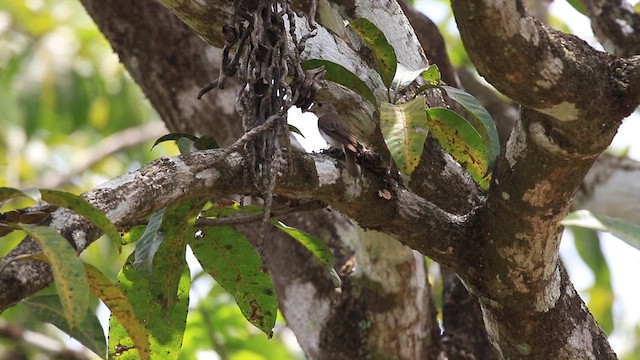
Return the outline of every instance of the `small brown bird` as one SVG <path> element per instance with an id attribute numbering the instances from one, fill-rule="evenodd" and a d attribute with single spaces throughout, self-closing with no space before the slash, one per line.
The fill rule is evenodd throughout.
<path id="1" fill-rule="evenodd" d="M 347 172 L 353 177 L 357 178 L 359 174 L 356 162 L 356 154 L 361 150 L 362 146 L 357 139 L 349 127 L 348 123 L 338 114 L 335 108 L 332 104 L 317 101 L 309 111 L 310 111 L 318 116 L 318 128 L 320 133 L 327 143 L 334 147 L 341 148 L 345 154 Z"/>

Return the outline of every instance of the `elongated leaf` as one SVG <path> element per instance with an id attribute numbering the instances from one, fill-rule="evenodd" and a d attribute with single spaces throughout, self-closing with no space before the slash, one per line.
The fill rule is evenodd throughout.
<path id="1" fill-rule="evenodd" d="M 32 225 L 20 224 L 19 227 L 23 230 L 39 244 L 51 267 L 58 293 L 62 303 L 62 307 L 70 329 L 74 329 L 82 324 L 86 316 L 89 305 L 89 287 L 83 263 L 77 255 L 76 251 L 71 246 L 65 238 L 50 228 Z"/>
<path id="2" fill-rule="evenodd" d="M 194 254 L 204 269 L 223 287 L 234 297 L 242 313 L 249 322 L 271 337 L 273 333 L 277 312 L 277 300 L 272 281 L 268 274 L 263 271 L 262 261 L 249 242 L 244 236 L 231 227 L 213 227 L 201 229 L 202 234 L 189 242 Z"/>
<path id="3" fill-rule="evenodd" d="M 157 145 L 163 142 L 170 141 L 177 141 L 181 138 L 186 138 L 194 142 L 199 139 L 198 138 L 198 137 L 194 135 L 186 133 L 172 133 L 164 135 L 155 141 L 151 149 L 152 149 Z"/>
<path id="4" fill-rule="evenodd" d="M 597 214 L 591 212 L 587 210 L 578 210 L 568 215 L 561 223 L 562 225 L 569 226 L 576 226 L 600 231 L 609 232 L 613 235 L 624 241 L 631 246 L 640 250 L 640 226 L 625 221 L 620 219 Z"/>
<path id="5" fill-rule="evenodd" d="M 347 25 L 358 33 L 373 53 L 375 60 L 377 70 L 381 77 L 385 86 L 390 87 L 396 71 L 397 61 L 395 50 L 387 40 L 383 32 L 374 24 L 366 18 L 358 18 Z"/>
<path id="6" fill-rule="evenodd" d="M 500 147 L 499 140 L 495 124 L 489 113 L 482 106 L 475 97 L 457 88 L 449 86 L 441 86 L 440 88 L 446 91 L 447 95 L 453 100 L 457 102 L 464 107 L 467 112 L 471 115 L 476 129 L 483 139 L 488 157 L 488 171 L 492 172 L 496 159 L 500 152 Z"/>
<path id="7" fill-rule="evenodd" d="M 164 300 L 156 301 L 155 291 L 145 275 L 138 271 L 131 265 L 126 265 L 118 276 L 118 286 L 126 295 L 134 310 L 138 319 L 146 325 L 151 350 L 150 357 L 154 359 L 165 359 L 170 360 L 177 359 L 179 355 L 185 330 L 189 299 L 190 279 L 189 270 L 185 267 L 181 275 L 178 290 L 174 295 L 176 299 L 174 307 L 168 312 L 164 305 Z M 111 314 L 110 322 L 109 345 L 109 356 L 117 359 L 130 360 L 140 359 L 141 355 L 134 351 L 136 345 L 119 320 Z"/>
<path id="8" fill-rule="evenodd" d="M 119 252 L 121 252 L 122 244 L 122 239 L 120 233 L 112 222 L 107 218 L 105 214 L 79 196 L 68 192 L 55 190 L 41 189 L 42 199 L 51 204 L 69 209 L 84 217 L 106 234 Z"/>
<path id="9" fill-rule="evenodd" d="M 418 96 L 417 98 L 404 104 L 398 105 L 387 103 L 381 103 L 380 112 L 380 125 L 383 137 L 393 159 L 400 170 L 404 175 L 409 175 L 414 171 L 418 164 L 423 151 L 424 144 L 428 133 L 427 120 L 427 116 L 425 110 L 425 101 L 423 96 Z"/>
<path id="10" fill-rule="evenodd" d="M 170 206 L 166 209 L 159 232 L 164 234 L 164 238 L 158 247 L 153 257 L 150 281 L 150 288 L 156 302 L 160 302 L 164 309 L 169 311 L 173 308 L 175 301 L 180 279 L 184 270 L 187 266 L 185 256 L 187 242 L 194 238 L 195 231 L 194 226 L 196 217 L 208 199 L 190 199 Z"/>
<path id="11" fill-rule="evenodd" d="M 106 341 L 103 329 L 94 311 L 88 308 L 83 322 L 74 328 L 70 328 L 67 322 L 62 305 L 59 297 L 55 295 L 40 295 L 38 296 L 33 296 L 21 301 L 39 320 L 53 324 L 58 328 L 73 337 L 99 356 L 104 358 L 107 352 Z"/>
<path id="12" fill-rule="evenodd" d="M 91 290 L 94 294 L 100 298 L 111 311 L 111 316 L 114 317 L 125 330 L 139 354 L 139 358 L 145 360 L 150 359 L 150 346 L 147 332 L 144 325 L 137 316 L 132 305 L 124 291 L 115 284 L 110 281 L 97 269 L 89 264 L 85 264 L 85 267 Z M 104 352 L 106 354 L 106 347 Z"/>
<path id="13" fill-rule="evenodd" d="M 614 299 L 609 267 L 600 247 L 600 240 L 598 235 L 595 230 L 580 227 L 572 226 L 571 229 L 574 235 L 574 240 L 575 246 L 580 256 L 593 272 L 595 280 L 592 286 L 585 291 L 590 295 L 587 306 L 598 321 L 598 323 L 607 334 L 611 333 L 614 325 L 613 318 L 613 303 Z"/>
<path id="14" fill-rule="evenodd" d="M 145 274 L 150 275 L 152 268 L 153 258 L 164 238 L 164 234 L 159 232 L 166 209 L 161 209 L 152 215 L 140 239 L 136 244 L 134 255 L 135 257 L 133 264 L 138 270 Z"/>
<path id="15" fill-rule="evenodd" d="M 373 93 L 366 83 L 341 65 L 325 60 L 313 59 L 305 61 L 301 64 L 304 70 L 308 70 L 317 68 L 324 67 L 326 71 L 324 79 L 331 81 L 344 86 L 348 88 L 361 96 L 372 104 L 377 107 L 377 101 Z"/>
<path id="16" fill-rule="evenodd" d="M 313 253 L 314 255 L 330 273 L 335 287 L 339 287 L 341 284 L 340 278 L 333 268 L 335 261 L 334 257 L 326 243 L 319 238 L 296 228 L 290 227 L 279 221 L 275 220 L 271 220 L 270 222 L 279 229 L 295 239 Z"/>
<path id="17" fill-rule="evenodd" d="M 79 196 L 71 193 L 62 191 L 45 189 L 29 189 L 21 190 L 4 187 L 0 189 L 0 202 L 15 197 L 23 196 L 28 197 L 36 202 L 40 202 L 43 200 L 52 205 L 67 208 L 86 218 L 108 236 L 118 251 L 121 252 L 122 242 L 120 234 L 113 223 L 99 210 Z"/>
<path id="18" fill-rule="evenodd" d="M 465 119 L 453 111 L 448 109 L 440 108 L 432 108 L 427 109 L 429 129 L 432 135 L 437 138 L 445 150 L 449 152 L 465 169 L 480 186 L 484 189 L 489 188 L 489 177 L 484 175 L 488 173 L 488 157 L 484 143 L 481 137 L 474 127 L 469 124 Z"/>

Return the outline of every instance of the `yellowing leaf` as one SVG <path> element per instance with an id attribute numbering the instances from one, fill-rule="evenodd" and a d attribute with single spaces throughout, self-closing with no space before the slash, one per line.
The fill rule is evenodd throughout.
<path id="1" fill-rule="evenodd" d="M 83 263 L 77 255 L 76 251 L 71 246 L 66 239 L 52 229 L 46 227 L 23 224 L 17 225 L 38 243 L 47 259 L 52 271 L 55 283 L 64 311 L 70 329 L 74 329 L 84 321 L 89 305 L 89 287 Z"/>
<path id="2" fill-rule="evenodd" d="M 472 177 L 483 189 L 487 189 L 489 185 L 489 177 L 486 176 L 488 167 L 488 158 L 483 140 L 477 131 L 462 117 L 453 111 L 448 109 L 440 108 L 432 108 L 427 109 L 429 128 L 433 136 L 436 137 L 445 150 L 451 154 L 457 162 L 461 164 Z"/>
<path id="3" fill-rule="evenodd" d="M 277 312 L 277 300 L 275 290 L 269 274 L 263 271 L 262 261 L 247 239 L 231 227 L 212 227 L 201 229 L 202 234 L 189 242 L 194 254 L 204 269 L 226 290 L 234 297 L 242 313 L 249 322 L 271 337 L 273 333 Z"/>
<path id="4" fill-rule="evenodd" d="M 409 175 L 414 171 L 418 164 L 423 151 L 424 144 L 428 133 L 427 120 L 427 116 L 425 110 L 425 101 L 424 96 L 419 96 L 411 101 L 400 105 L 396 105 L 388 103 L 382 103 L 380 107 L 380 125 L 383 137 L 389 151 L 395 163 L 403 174 Z"/>
<path id="5" fill-rule="evenodd" d="M 150 345 L 147 332 L 144 325 L 137 316 L 130 301 L 124 291 L 115 284 L 110 281 L 97 269 L 89 264 L 85 264 L 85 267 L 91 290 L 99 298 L 104 302 L 111 311 L 111 315 L 117 319 L 127 332 L 139 354 L 139 358 L 145 360 L 150 358 Z"/>
<path id="6" fill-rule="evenodd" d="M 387 40 L 383 32 L 374 24 L 366 18 L 359 18 L 349 23 L 349 27 L 356 31 L 365 42 L 374 55 L 377 70 L 381 77 L 385 86 L 390 87 L 395 74 L 397 65 L 397 59 L 395 51 L 391 44 Z"/>

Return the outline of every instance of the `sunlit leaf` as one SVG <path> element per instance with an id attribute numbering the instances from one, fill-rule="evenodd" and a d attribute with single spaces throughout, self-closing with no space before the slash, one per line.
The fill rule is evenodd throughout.
<path id="1" fill-rule="evenodd" d="M 567 226 L 577 226 L 600 231 L 609 232 L 613 235 L 624 241 L 631 246 L 640 250 L 640 226 L 625 221 L 620 219 L 593 213 L 587 210 L 578 210 L 568 215 L 565 219 L 561 221 L 561 224 Z"/>
<path id="2" fill-rule="evenodd" d="M 441 78 L 441 74 L 439 69 L 437 65 L 435 64 L 431 64 L 427 69 L 420 73 L 420 75 L 423 79 L 432 84 L 443 85 Z"/>
<path id="3" fill-rule="evenodd" d="M 419 96 L 411 101 L 400 105 L 396 105 L 388 103 L 381 103 L 380 112 L 380 125 L 383 137 L 386 144 L 395 163 L 403 174 L 409 175 L 414 171 L 418 164 L 423 151 L 424 144 L 428 133 L 427 120 L 427 116 L 425 110 L 425 100 L 423 96 Z"/>
<path id="4" fill-rule="evenodd" d="M 69 335 L 73 337 L 99 356 L 104 358 L 107 352 L 106 343 L 103 328 L 94 311 L 87 308 L 84 320 L 76 327 L 70 328 L 67 322 L 60 298 L 55 295 L 37 295 L 25 299 L 20 303 L 27 306 L 32 313 L 41 321 L 48 322 L 52 324 Z"/>
<path id="5" fill-rule="evenodd" d="M 271 279 L 268 273 L 264 272 L 262 262 L 259 256 L 245 237 L 234 229 L 230 227 L 211 227 L 200 229 L 201 233 L 189 243 L 196 257 L 204 269 L 223 287 L 233 296 L 246 319 L 270 337 L 272 337 L 277 313 L 277 302 L 275 290 Z"/>
<path id="6" fill-rule="evenodd" d="M 395 75 L 397 64 L 397 60 L 395 50 L 387 40 L 383 32 L 374 24 L 366 18 L 359 18 L 351 22 L 347 25 L 359 34 L 373 53 L 375 60 L 377 70 L 381 77 L 385 86 L 389 87 Z"/>
<path id="7" fill-rule="evenodd" d="M 118 276 L 118 286 L 126 295 L 134 310 L 137 317 L 146 327 L 151 349 L 151 358 L 165 359 L 169 360 L 178 359 L 184 334 L 189 301 L 190 277 L 188 270 L 185 266 L 181 275 L 178 290 L 174 295 L 176 297 L 174 306 L 169 312 L 163 304 L 164 300 L 157 301 L 154 294 L 157 290 L 150 283 L 147 276 L 139 272 L 132 265 L 126 265 Z M 108 345 L 109 356 L 117 359 L 130 360 L 140 359 L 138 352 L 134 350 L 136 345 L 130 335 L 116 317 L 111 316 L 110 321 L 109 346 Z"/>
<path id="8" fill-rule="evenodd" d="M 315 68 L 324 67 L 326 71 L 324 79 L 331 81 L 344 86 L 348 88 L 361 96 L 372 104 L 377 107 L 377 101 L 373 93 L 366 83 L 341 65 L 325 60 L 313 59 L 305 61 L 301 64 L 304 70 L 317 69 Z"/>
<path id="9" fill-rule="evenodd" d="M 91 290 L 99 298 L 104 302 L 111 312 L 111 316 L 115 317 L 126 331 L 138 352 L 141 359 L 150 359 L 150 346 L 147 332 L 144 325 L 137 316 L 132 305 L 124 291 L 115 284 L 108 280 L 101 272 L 91 265 L 85 264 L 85 267 Z"/>
<path id="10" fill-rule="evenodd" d="M 489 177 L 486 176 L 488 168 L 488 158 L 483 140 L 474 127 L 469 124 L 465 119 L 453 111 L 448 109 L 440 108 L 432 108 L 427 109 L 429 130 L 434 137 L 438 140 L 445 150 L 451 154 L 483 189 L 487 189 L 489 185 Z"/>
<path id="11" fill-rule="evenodd" d="M 52 229 L 46 227 L 24 224 L 17 225 L 23 230 L 39 244 L 51 268 L 58 293 L 62 303 L 62 307 L 70 329 L 74 329 L 82 324 L 86 316 L 87 311 L 89 307 L 89 287 L 83 263 L 77 255 L 76 251 L 71 246 L 66 239 Z"/>
<path id="12" fill-rule="evenodd" d="M 319 238 L 296 228 L 290 227 L 279 221 L 275 220 L 271 220 L 270 222 L 279 229 L 295 239 L 309 250 L 320 262 L 331 274 L 334 286 L 339 287 L 341 283 L 340 279 L 333 267 L 335 261 L 334 257 L 326 243 Z"/>

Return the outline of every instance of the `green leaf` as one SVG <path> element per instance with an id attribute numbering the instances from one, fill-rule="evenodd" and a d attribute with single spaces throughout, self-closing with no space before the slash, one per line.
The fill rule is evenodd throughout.
<path id="1" fill-rule="evenodd" d="M 58 293 L 62 303 L 62 307 L 70 329 L 74 329 L 82 324 L 86 316 L 89 305 L 89 287 L 83 263 L 77 255 L 76 251 L 71 246 L 66 239 L 52 229 L 45 227 L 23 224 L 17 225 L 23 230 L 39 244 L 51 268 Z"/>
<path id="2" fill-rule="evenodd" d="M 334 257 L 326 243 L 319 238 L 305 232 L 296 228 L 290 227 L 279 221 L 274 220 L 269 221 L 275 226 L 296 240 L 308 249 L 320 262 L 330 273 L 335 287 L 339 287 L 341 283 L 341 280 L 333 268 L 335 261 Z"/>
<path id="3" fill-rule="evenodd" d="M 249 322 L 271 337 L 273 333 L 277 312 L 277 300 L 275 290 L 271 279 L 268 274 L 263 271 L 262 261 L 249 242 L 244 236 L 231 227 L 211 227 L 201 229 L 201 235 L 191 240 L 189 244 L 204 270 L 209 274 L 234 297 L 242 313 Z"/>
<path id="4" fill-rule="evenodd" d="M 500 147 L 499 140 L 495 124 L 489 113 L 484 108 L 475 97 L 457 88 L 449 86 L 440 86 L 447 94 L 450 98 L 460 104 L 471 115 L 474 125 L 484 142 L 487 155 L 488 155 L 488 171 L 491 172 L 494 168 L 497 157 L 500 152 Z"/>
<path id="5" fill-rule="evenodd" d="M 36 295 L 21 301 L 39 320 L 51 323 L 61 330 L 73 337 L 102 358 L 107 354 L 106 341 L 103 329 L 94 311 L 88 308 L 86 310 L 86 314 L 84 320 L 76 327 L 70 328 L 67 322 L 60 298 L 55 295 Z"/>
<path id="6" fill-rule="evenodd" d="M 144 232 L 135 246 L 134 259 L 133 265 L 140 271 L 145 274 L 150 275 L 152 268 L 153 258 L 157 250 L 164 238 L 164 234 L 160 233 L 159 232 L 163 217 L 166 209 L 162 209 L 155 212 L 150 218 Z"/>
<path id="7" fill-rule="evenodd" d="M 149 335 L 149 340 L 151 351 L 150 355 L 142 355 L 148 358 L 173 360 L 178 358 L 183 340 L 188 310 L 190 282 L 189 270 L 184 266 L 179 282 L 178 291 L 173 294 L 176 298 L 174 307 L 169 311 L 165 308 L 163 299 L 159 299 L 153 294 L 157 291 L 148 280 L 147 276 L 136 270 L 132 265 L 127 264 L 118 276 L 118 286 L 127 297 L 133 308 L 138 319 L 144 324 Z M 139 349 L 118 319 L 112 315 L 110 321 L 109 344 L 109 356 L 121 360 L 134 360 L 142 358 L 134 349 Z"/>
<path id="8" fill-rule="evenodd" d="M 133 227 L 123 235 L 123 245 L 131 244 L 136 242 L 141 239 L 141 238 L 144 234 L 146 230 L 146 226 L 144 225 L 138 225 Z"/>
<path id="9" fill-rule="evenodd" d="M 147 332 L 144 325 L 138 317 L 135 312 L 132 304 L 129 300 L 126 293 L 115 284 L 110 281 L 97 269 L 89 264 L 85 264 L 85 267 L 91 290 L 99 298 L 104 302 L 111 312 L 111 316 L 115 318 L 124 329 L 138 351 L 140 359 L 150 359 L 150 346 Z M 106 349 L 103 353 L 106 353 Z"/>
<path id="10" fill-rule="evenodd" d="M 52 205 L 67 208 L 86 218 L 108 236 L 118 251 L 121 252 L 122 242 L 121 235 L 112 222 L 100 211 L 81 197 L 71 193 L 57 190 L 41 189 L 30 189 L 20 190 L 3 186 L 0 190 L 0 202 L 14 197 L 25 196 L 33 200 L 38 203 L 43 200 Z"/>
<path id="11" fill-rule="evenodd" d="M 303 62 L 301 65 L 304 70 L 308 70 L 317 68 L 324 67 L 326 71 L 324 79 L 331 81 L 344 86 L 348 88 L 361 96 L 372 104 L 377 107 L 377 101 L 371 89 L 359 78 L 341 65 L 326 60 L 312 59 Z"/>
<path id="12" fill-rule="evenodd" d="M 440 85 L 444 85 L 444 84 L 441 79 L 441 74 L 436 64 L 431 64 L 427 69 L 420 73 L 420 76 L 429 83 L 431 84 Z"/>
<path id="13" fill-rule="evenodd" d="M 194 144 L 194 141 L 185 137 L 182 137 L 177 140 L 177 145 L 180 152 L 180 154 L 187 154 L 191 152 Z"/>
<path id="14" fill-rule="evenodd" d="M 347 25 L 358 33 L 373 53 L 375 60 L 377 70 L 381 77 L 385 86 L 390 87 L 396 71 L 397 61 L 395 50 L 387 40 L 383 32 L 374 24 L 366 18 L 359 18 L 351 22 Z"/>
<path id="15" fill-rule="evenodd" d="M 381 104 L 380 111 L 380 125 L 383 137 L 386 144 L 394 161 L 402 173 L 406 175 L 410 175 L 418 165 L 428 133 L 427 120 L 427 116 L 425 110 L 425 100 L 424 96 L 419 96 L 411 101 L 400 105 L 396 105 L 385 102 Z"/>
<path id="16" fill-rule="evenodd" d="M 597 214 L 591 212 L 587 210 L 578 210 L 568 215 L 561 223 L 562 225 L 569 226 L 576 226 L 605 232 L 609 232 L 613 235 L 624 241 L 631 246 L 639 250 L 640 250 L 640 226 L 625 221 L 620 219 Z"/>
<path id="17" fill-rule="evenodd" d="M 590 229 L 573 226 L 571 228 L 574 235 L 574 242 L 578 253 L 593 272 L 595 280 L 592 286 L 586 290 L 589 295 L 589 300 L 587 306 L 598 321 L 598 323 L 607 334 L 611 333 L 613 329 L 613 303 L 614 299 L 609 268 L 600 246 L 600 240 L 596 231 Z"/>
<path id="18" fill-rule="evenodd" d="M 196 217 L 208 199 L 190 199 L 167 207 L 158 233 L 164 236 L 152 258 L 152 269 L 150 279 L 150 288 L 155 300 L 160 303 L 165 310 L 170 311 L 174 305 L 179 282 L 186 265 L 185 253 L 187 242 L 194 238 L 195 231 L 194 226 Z"/>
<path id="19" fill-rule="evenodd" d="M 568 0 L 568 3 L 583 15 L 588 16 L 588 13 L 582 1 L 583 0 Z"/>
<path id="20" fill-rule="evenodd" d="M 107 235 L 120 254 L 122 247 L 122 239 L 120 233 L 110 219 L 102 212 L 81 197 L 77 195 L 67 192 L 55 190 L 41 189 L 42 199 L 51 204 L 69 209 L 84 217 L 101 230 L 105 234 Z"/>
<path id="21" fill-rule="evenodd" d="M 156 140 L 153 145 L 151 149 L 152 149 L 157 145 L 163 142 L 170 141 L 177 141 L 182 138 L 186 138 L 194 142 L 199 139 L 198 138 L 198 137 L 194 135 L 185 133 L 171 133 L 163 136 Z"/>
<path id="22" fill-rule="evenodd" d="M 204 135 L 193 142 L 194 145 L 196 149 L 201 150 L 212 149 L 216 149 L 220 147 L 214 138 L 208 135 Z"/>
<path id="23" fill-rule="evenodd" d="M 480 186 L 486 190 L 489 186 L 489 177 L 486 175 L 488 171 L 488 157 L 484 143 L 479 133 L 462 117 L 453 111 L 448 109 L 440 108 L 429 108 L 427 110 L 429 129 L 432 135 L 438 140 L 445 150 L 449 152 L 465 169 Z"/>
<path id="24" fill-rule="evenodd" d="M 221 201 L 217 201 L 219 202 L 212 203 L 209 207 L 202 211 L 201 215 L 207 217 L 215 218 L 222 217 L 227 217 L 238 214 L 255 214 L 263 212 L 263 207 L 252 205 L 247 205 L 241 206 L 238 202 Z"/>

